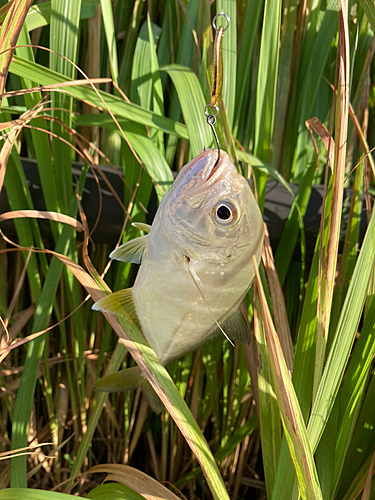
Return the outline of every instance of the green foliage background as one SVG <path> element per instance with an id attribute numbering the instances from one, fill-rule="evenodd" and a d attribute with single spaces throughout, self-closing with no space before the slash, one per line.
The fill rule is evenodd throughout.
<path id="1" fill-rule="evenodd" d="M 325 348 L 316 345 L 319 278 L 319 240 L 324 254 L 332 229 L 329 223 L 334 176 L 329 172 L 323 232 L 319 236 L 312 263 L 305 261 L 306 251 L 301 224 L 313 183 L 324 183 L 327 150 L 316 135 L 316 149 L 304 122 L 316 116 L 329 130 L 337 64 L 339 1 L 219 0 L 214 4 L 208 1 L 53 0 L 34 5 L 26 18 L 10 68 L 6 91 L 58 84 L 55 90 L 38 89 L 2 98 L 1 121 L 7 122 L 38 106 L 44 97 L 44 108 L 23 129 L 9 157 L 4 182 L 12 211 L 34 208 L 20 157 L 36 158 L 46 209 L 79 219 L 77 193 L 82 194 L 90 162 L 116 166 L 124 176 L 124 242 L 140 234 L 129 222 L 146 222 L 146 209 L 161 198 L 173 180 L 172 170 L 177 170 L 203 148 L 214 144 L 203 110 L 209 101 L 213 50 L 212 16 L 223 9 L 232 21 L 223 38 L 224 86 L 217 126 L 220 143 L 247 176 L 254 169 L 259 205 L 263 207 L 267 177 L 299 184 L 295 200 L 274 257 L 283 290 L 290 338 L 294 345 L 292 404 L 301 414 L 301 449 L 315 458 L 311 468 L 316 477 L 296 477 L 279 396 L 280 383 L 289 376 L 275 377 L 269 343 L 262 334 L 256 335 L 258 388 L 250 386 L 245 354 L 239 345 L 234 349 L 226 343 L 209 344 L 167 367 L 181 396 L 185 399 L 211 447 L 230 498 L 298 499 L 298 484 L 302 498 L 348 499 L 375 499 L 375 483 L 372 479 L 375 436 L 374 332 L 373 270 L 375 246 L 374 218 L 368 213 L 368 230 L 362 244 L 358 233 L 364 197 L 373 194 L 374 162 L 366 152 L 374 143 L 374 51 L 375 7 L 372 1 L 349 2 L 350 100 L 362 134 L 349 122 L 345 184 L 353 190 L 349 221 L 335 276 L 331 277 L 334 291 Z M 25 337 L 67 318 L 47 333 L 11 351 L 2 363 L 0 403 L 0 432 L 2 452 L 48 441 L 42 452 L 51 458 L 45 462 L 41 454 L 23 455 L 1 463 L 0 487 L 52 489 L 100 498 L 99 479 L 78 475 L 97 463 L 129 463 L 160 480 L 176 485 L 188 498 L 219 498 L 221 485 L 208 487 L 195 459 L 167 411 L 158 416 L 148 412 L 139 392 L 108 395 L 93 390 L 96 378 L 133 363 L 104 318 L 91 311 L 83 289 L 62 262 L 43 253 L 9 252 L 9 245 L 0 240 L 0 309 L 13 337 Z M 24 247 L 48 247 L 82 264 L 82 243 L 70 226 L 31 219 L 16 219 L 17 242 Z M 104 278 L 112 290 L 131 286 L 135 269 L 114 263 Z M 112 247 L 100 243 L 88 249 L 95 268 L 102 273 Z M 63 87 L 70 81 L 85 77 L 76 65 L 90 78 L 111 77 L 112 83 Z M 32 498 L 32 490 L 0 490 L 0 498 Z M 275 303 L 263 271 L 262 278 L 271 311 L 283 306 Z M 128 491 L 107 490 L 105 498 L 133 498 Z M 74 159 L 85 162 L 78 179 L 71 174 Z M 53 241 L 43 240 L 40 230 L 50 223 Z M 251 290 L 247 301 L 252 322 L 254 309 Z M 256 388 L 259 394 L 258 418 L 254 403 Z M 55 498 L 44 491 L 38 498 Z M 332 137 L 338 132 L 333 121 Z M 321 360 L 322 370 L 314 370 Z"/>

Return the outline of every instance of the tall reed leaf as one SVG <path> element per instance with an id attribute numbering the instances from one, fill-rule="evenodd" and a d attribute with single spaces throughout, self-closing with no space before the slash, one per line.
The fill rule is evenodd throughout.
<path id="1" fill-rule="evenodd" d="M 110 110 L 117 116 L 123 117 L 142 124 L 148 126 L 160 129 L 167 133 L 176 135 L 182 138 L 188 138 L 186 128 L 183 124 L 175 122 L 166 117 L 162 117 L 150 111 L 130 103 L 124 102 L 121 98 L 99 90 L 99 93 Z M 15 74 L 29 79 L 40 85 L 57 85 L 66 83 L 72 81 L 65 76 L 50 70 L 42 66 L 17 57 L 13 59 L 10 67 L 10 71 Z M 75 97 L 87 101 L 95 107 L 104 108 L 103 101 L 99 98 L 97 93 L 89 86 L 77 85 L 79 86 L 69 88 L 69 92 Z"/>
<path id="2" fill-rule="evenodd" d="M 160 68 L 162 71 L 166 71 L 172 80 L 176 89 L 184 118 L 188 131 L 192 153 L 193 156 L 198 155 L 200 150 L 208 146 L 212 143 L 212 139 L 210 135 L 210 129 L 208 125 L 204 114 L 205 102 L 202 90 L 197 77 L 190 69 L 177 65 L 171 65 Z"/>
<path id="3" fill-rule="evenodd" d="M 3 23 L 0 29 L 0 68 L 1 72 L 0 85 L 0 95 L 4 92 L 9 67 L 13 53 L 12 49 L 17 43 L 18 37 L 22 27 L 24 20 L 33 0 L 14 0 L 11 5 L 6 15 Z"/>
<path id="4" fill-rule="evenodd" d="M 36 489 L 16 488 L 13 488 L 0 491 L 0 499 L 3 500 L 61 500 L 67 500 L 71 499 L 71 495 L 55 492 L 40 490 Z M 78 498 L 85 498 L 80 496 Z"/>
<path id="5" fill-rule="evenodd" d="M 259 62 L 256 103 L 254 150 L 255 155 L 265 162 L 269 164 L 270 152 L 274 122 L 274 114 L 278 68 L 279 42 L 281 19 L 281 4 L 280 0 L 266 0 L 265 4 Z"/>
<path id="6" fill-rule="evenodd" d="M 116 36 L 112 8 L 112 4 L 110 0 L 100 0 L 101 10 L 108 49 L 109 62 L 110 64 L 112 78 L 116 84 L 118 82 L 118 73 L 119 75 L 116 41 Z"/>
<path id="7" fill-rule="evenodd" d="M 28 344 L 27 354 L 25 362 L 21 385 L 18 392 L 14 412 L 15 418 L 13 422 L 12 433 L 12 448 L 17 449 L 27 446 L 27 440 L 31 410 L 34 394 L 36 382 L 36 376 L 40 359 L 44 346 L 45 336 L 41 336 Z M 59 283 L 63 265 L 58 259 L 53 259 L 41 291 L 36 310 L 36 315 L 32 331 L 32 333 L 38 332 L 47 328 L 51 313 L 56 291 Z M 11 483 L 12 487 L 26 487 L 27 483 L 26 478 L 26 456 L 19 456 L 12 460 L 11 477 Z M 65 226 L 59 238 L 56 248 L 57 252 L 63 254 L 68 252 L 72 230 L 70 226 Z M 76 215 L 77 207 L 77 199 L 73 197 L 68 214 L 73 217 Z M 82 190 L 86 171 L 82 173 L 81 188 Z"/>
<path id="8" fill-rule="evenodd" d="M 323 499 L 316 470 L 311 448 L 304 421 L 287 367 L 279 339 L 274 327 L 255 261 L 253 257 L 254 265 L 256 272 L 256 283 L 259 294 L 262 313 L 262 318 L 269 355 L 271 362 L 271 366 L 275 391 L 277 395 L 277 400 L 285 434 L 293 464 L 295 469 L 300 492 L 302 499 L 315 500 Z"/>
<path id="9" fill-rule="evenodd" d="M 339 388 L 355 337 L 365 300 L 370 277 L 369 270 L 373 268 L 375 257 L 375 212 L 373 212 L 353 274 L 340 317 L 334 339 L 320 383 L 308 426 L 308 431 L 312 449 L 315 450 L 325 426 Z"/>
<path id="10" fill-rule="evenodd" d="M 346 153 L 349 110 L 349 85 L 350 73 L 349 60 L 350 56 L 348 32 L 348 3 L 341 0 L 340 5 L 339 44 L 339 63 L 335 139 L 335 160 L 332 185 L 332 199 L 330 208 L 329 225 L 330 236 L 327 242 L 321 280 L 321 288 L 318 300 L 317 336 L 313 396 L 319 383 L 325 357 L 325 352 L 331 313 L 333 290 L 335 278 L 339 240 L 340 236 L 344 181 L 346 162 Z"/>

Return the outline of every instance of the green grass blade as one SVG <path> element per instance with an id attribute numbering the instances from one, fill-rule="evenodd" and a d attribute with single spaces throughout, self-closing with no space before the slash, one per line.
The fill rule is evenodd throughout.
<path id="1" fill-rule="evenodd" d="M 279 278 L 281 285 L 284 283 L 300 230 L 300 225 L 298 225 L 298 220 L 304 215 L 310 196 L 315 168 L 314 164 L 305 171 L 303 176 L 300 180 L 295 198 L 296 202 L 292 207 L 286 223 L 275 254 L 275 265 L 278 272 Z"/>
<path id="2" fill-rule="evenodd" d="M 94 500 L 144 500 L 144 496 L 137 493 L 127 486 L 123 484 L 117 483 L 107 483 L 99 486 L 95 488 L 89 492 L 87 498 Z"/>
<path id="3" fill-rule="evenodd" d="M 278 69 L 279 41 L 281 20 L 281 4 L 280 0 L 266 0 L 265 4 L 259 62 L 256 103 L 255 127 L 254 148 L 254 154 L 264 162 L 269 163 L 270 153 L 274 122 L 274 111 L 276 95 L 276 89 Z"/>
<path id="4" fill-rule="evenodd" d="M 26 181 L 20 160 L 17 153 L 13 150 L 10 158 L 8 161 L 8 166 L 4 181 L 11 209 L 14 210 L 21 208 L 31 209 L 33 208 L 30 194 L 28 189 L 24 189 Z M 15 220 L 15 225 L 17 232 L 19 242 L 21 246 L 28 247 L 34 245 L 33 232 L 35 236 L 35 221 L 23 219 Z M 36 255 L 31 255 L 28 268 L 28 275 L 32 292 L 34 296 L 35 300 L 39 300 L 41 283 Z M 41 239 L 39 234 L 40 242 Z"/>
<path id="5" fill-rule="evenodd" d="M 31 409 L 35 390 L 37 372 L 44 345 L 44 335 L 28 343 L 25 363 L 21 381 L 16 400 L 14 411 L 14 417 L 12 429 L 12 449 L 17 449 L 27 446 L 27 440 Z M 47 328 L 51 313 L 56 291 L 60 280 L 60 277 L 63 266 L 61 262 L 55 258 L 52 261 L 41 291 L 36 310 L 36 314 L 32 332 L 37 332 Z M 26 487 L 26 456 L 21 456 L 12 459 L 11 474 L 11 483 L 12 487 Z M 69 248 L 70 240 L 73 229 L 69 226 L 65 226 L 57 243 L 56 250 L 58 253 L 65 254 Z M 77 201 L 74 195 L 68 214 L 72 216 L 76 216 L 77 206 Z M 82 173 L 82 179 L 86 175 Z"/>
<path id="6" fill-rule="evenodd" d="M 375 407 L 374 403 L 375 393 L 375 374 L 373 373 L 371 377 L 370 382 L 366 391 L 365 397 L 352 439 L 347 454 L 340 478 L 340 482 L 335 497 L 338 500 L 345 497 L 347 492 L 357 483 L 364 483 L 364 479 L 367 475 L 369 467 L 369 462 L 374 449 L 375 441 Z M 362 470 L 364 468 L 366 472 Z"/>
<path id="7" fill-rule="evenodd" d="M 142 26 L 137 41 L 134 54 L 131 78 L 131 90 L 130 97 L 132 102 L 139 105 L 144 108 L 150 110 L 151 106 L 152 86 L 153 82 L 152 77 L 151 65 L 150 42 L 148 30 L 148 24 L 146 21 Z M 152 27 L 153 41 L 156 45 L 162 30 L 153 23 Z"/>
<path id="8" fill-rule="evenodd" d="M 91 414 L 87 424 L 87 430 L 84 434 L 75 458 L 73 466 L 71 470 L 70 476 L 69 487 L 73 482 L 73 481 L 80 472 L 81 468 L 91 444 L 94 433 L 103 410 L 104 404 L 108 396 L 108 394 L 104 392 L 95 392 L 94 401 Z M 118 342 L 109 362 L 105 374 L 108 375 L 116 372 L 120 366 L 126 351 L 125 347 L 119 342 Z"/>
<path id="9" fill-rule="evenodd" d="M 245 135 L 246 116 L 249 112 L 247 99 L 250 92 L 251 72 L 251 63 L 254 57 L 253 50 L 257 32 L 261 10 L 263 6 L 262 0 L 256 2 L 246 2 L 245 18 L 246 22 L 243 27 L 241 35 L 241 41 L 238 48 L 237 75 L 236 81 L 237 85 L 236 94 L 236 111 L 234 133 L 239 140 Z"/>
<path id="10" fill-rule="evenodd" d="M 275 110 L 275 122 L 278 126 L 274 127 L 273 136 L 273 142 L 272 165 L 275 169 L 283 171 L 280 161 L 282 154 L 286 118 L 290 104 L 290 98 L 291 76 L 292 74 L 291 69 L 294 62 L 293 57 L 293 46 L 296 41 L 296 30 L 298 10 L 296 9 L 294 0 L 288 0 L 284 5 L 283 10 L 282 27 L 280 43 L 279 72 L 278 79 L 277 96 Z"/>
<path id="11" fill-rule="evenodd" d="M 355 337 L 366 295 L 370 276 L 368 270 L 373 268 L 375 256 L 375 212 L 374 212 L 367 230 L 346 297 L 330 353 L 319 386 L 308 427 L 311 448 L 315 450 L 325 426 L 335 399 Z"/>
<path id="12" fill-rule="evenodd" d="M 201 4 L 201 0 L 189 0 L 187 7 L 188 17 L 184 15 L 184 19 L 178 47 L 177 56 L 175 60 L 177 64 L 189 68 L 192 66 L 192 58 L 196 51 L 192 29 L 196 27 L 197 21 L 198 10 Z M 170 110 L 169 115 L 172 120 L 179 120 L 181 115 L 181 111 L 179 102 L 179 98 L 175 89 L 173 89 L 170 101 Z M 168 141 L 166 151 L 166 158 L 168 163 L 171 164 L 175 155 L 176 145 L 177 147 L 177 138 L 172 136 L 168 138 Z M 175 30 L 175 26 L 173 26 L 171 30 Z"/>
<path id="13" fill-rule="evenodd" d="M 81 6 L 81 0 L 70 2 L 63 0 L 55 0 L 51 5 L 50 38 L 50 49 L 56 53 L 50 52 L 50 68 L 59 73 L 65 75 L 69 78 L 74 78 L 76 74 L 76 70 L 69 60 L 76 64 L 77 59 L 79 25 Z M 66 211 L 73 194 L 71 176 L 71 165 L 72 151 L 69 145 L 71 138 L 63 126 L 56 121 L 52 121 L 52 132 L 57 135 L 52 140 L 55 172 L 57 185 L 61 187 L 57 192 L 57 196 L 59 201 L 60 209 Z M 55 110 L 52 113 L 54 117 L 71 127 L 72 121 L 69 111 L 73 111 L 73 101 L 71 97 L 61 94 L 53 93 L 52 98 L 52 106 Z M 68 116 L 65 111 L 60 111 L 59 108 L 68 110 Z M 61 141 L 59 138 L 63 138 L 66 142 Z M 58 54 L 65 56 L 65 58 L 61 57 Z"/>
<path id="14" fill-rule="evenodd" d="M 110 110 L 116 115 L 137 122 L 146 126 L 157 128 L 167 133 L 176 135 L 182 138 L 188 138 L 185 126 L 167 118 L 158 115 L 145 109 L 133 104 L 127 103 L 118 97 L 102 91 L 99 91 L 100 95 L 102 96 Z M 69 78 L 35 63 L 27 61 L 18 57 L 14 57 L 10 67 L 10 71 L 19 76 L 24 77 L 40 85 L 49 85 L 58 83 L 69 82 Z M 104 108 L 103 103 L 96 93 L 91 87 L 78 86 L 76 87 L 69 87 L 69 92 L 75 97 L 79 99 L 85 100 L 97 107 Z"/>
<path id="15" fill-rule="evenodd" d="M 335 440 L 335 447 L 334 474 L 332 479 L 335 490 L 340 476 L 352 435 L 354 427 L 357 423 L 357 419 L 364 392 L 365 385 L 368 379 L 369 372 L 375 351 L 375 328 L 374 324 L 375 310 L 375 301 L 373 300 L 366 315 L 366 318 L 361 330 L 360 338 L 356 344 L 350 360 L 349 366 L 346 372 L 344 384 L 339 397 L 338 404 L 341 410 L 338 421 L 339 427 Z"/>
<path id="16" fill-rule="evenodd" d="M 37 160 L 38 170 L 42 185 L 44 199 L 48 210 L 59 212 L 59 208 L 57 191 L 54 168 L 53 168 L 51 155 L 50 142 L 47 134 L 37 130 L 31 129 L 31 135 L 33 148 L 35 152 L 35 156 Z M 42 96 L 41 92 L 37 92 L 30 94 L 24 94 L 25 103 L 28 109 L 32 109 L 42 100 Z M 34 55 L 31 47 L 19 47 L 16 51 L 17 54 L 33 63 L 34 61 Z M 20 34 L 19 41 L 20 45 L 27 45 L 31 44 L 30 37 L 24 26 Z M 43 130 L 47 130 L 46 122 L 42 119 L 37 119 L 33 121 L 33 125 Z M 25 74 L 25 77 L 21 76 L 21 81 L 24 88 L 30 87 L 33 85 L 31 80 L 27 79 Z M 52 224 L 55 238 L 57 237 L 58 230 L 57 226 Z"/>
<path id="17" fill-rule="evenodd" d="M 257 343 L 257 351 L 260 358 L 260 365 L 258 369 L 259 412 L 263 465 L 265 473 L 266 487 L 268 498 L 272 498 L 274 487 L 281 446 L 281 425 L 279 409 L 273 384 L 272 369 L 262 323 L 258 321 L 258 326 L 254 325 L 254 332 Z M 259 300 L 256 301 L 257 315 L 261 317 Z"/>
<path id="18" fill-rule="evenodd" d="M 321 485 L 322 493 L 324 498 L 332 498 L 334 489 L 334 479 L 335 457 L 335 447 L 339 426 L 338 417 L 339 413 L 338 404 L 335 404 L 332 409 L 330 416 L 315 454 L 315 459 L 319 480 Z"/>
<path id="19" fill-rule="evenodd" d="M 206 121 L 204 110 L 206 104 L 204 98 L 197 76 L 189 69 L 183 66 L 177 65 L 170 65 L 159 68 L 163 71 L 166 71 L 171 78 L 177 92 L 183 115 L 187 128 L 189 136 L 192 155 L 195 156 L 205 147 L 209 147 L 212 143 L 212 137 L 210 128 Z"/>
<path id="20" fill-rule="evenodd" d="M 169 189 L 173 182 L 173 176 L 169 166 L 158 148 L 152 140 L 144 136 L 127 132 L 127 138 L 137 153 L 144 164 L 148 173 L 155 184 L 156 191 L 159 201 L 161 200 L 164 195 Z"/>
<path id="21" fill-rule="evenodd" d="M 307 168 L 306 147 L 310 142 L 310 137 L 305 125 L 305 120 L 311 118 L 313 106 L 321 84 L 323 72 L 328 59 L 329 53 L 327 49 L 330 45 L 332 40 L 337 34 L 339 0 L 330 0 L 325 9 L 321 9 L 315 14 L 319 19 L 318 27 L 312 23 L 305 37 L 305 41 L 301 50 L 296 108 L 293 118 L 292 126 L 294 130 L 292 136 L 289 136 L 289 140 L 295 145 L 292 172 L 294 181 L 299 180 Z M 289 160 L 284 160 L 289 164 Z"/>
<path id="22" fill-rule="evenodd" d="M 56 54 L 50 54 L 50 68 L 73 79 L 76 71 L 72 64 L 65 59 L 56 55 L 61 54 L 71 61 L 76 62 L 78 47 L 78 36 L 81 7 L 81 0 L 70 2 L 63 0 L 55 0 L 51 3 L 50 38 L 50 49 L 56 52 Z"/>
<path id="23" fill-rule="evenodd" d="M 251 165 L 253 169 L 261 173 L 269 176 L 281 184 L 289 193 L 293 199 L 295 198 L 293 193 L 288 183 L 285 179 L 279 172 L 275 170 L 270 166 L 258 158 L 252 155 L 241 150 L 236 149 L 236 153 L 239 159 Z M 297 212 L 298 212 L 298 207 L 296 208 Z"/>
<path id="24" fill-rule="evenodd" d="M 115 83 L 118 83 L 118 77 L 119 73 L 118 64 L 117 50 L 116 43 L 116 37 L 111 0 L 100 0 L 101 10 L 105 34 L 107 43 L 109 60 L 112 78 Z"/>
<path id="25" fill-rule="evenodd" d="M 73 497 L 67 494 L 49 491 L 43 490 L 34 489 L 18 488 L 12 488 L 10 489 L 5 489 L 0 491 L 0 500 L 69 500 Z M 78 498 L 84 498 L 79 496 Z"/>
<path id="26" fill-rule="evenodd" d="M 360 0 L 360 2 L 359 2 L 361 6 L 365 12 L 368 19 L 371 25 L 373 32 L 375 32 L 375 7 L 374 3 L 370 0 Z"/>
<path id="27" fill-rule="evenodd" d="M 38 28 L 48 25 L 50 23 L 51 9 L 51 1 L 45 1 L 37 5 L 33 5 L 30 9 L 26 17 L 25 22 L 26 27 L 27 31 L 31 31 Z M 80 15 L 80 19 L 87 19 L 95 16 L 95 4 L 90 0 L 82 0 L 82 3 Z"/>
<path id="28" fill-rule="evenodd" d="M 156 49 L 156 43 L 154 39 L 153 32 L 153 25 L 150 20 L 150 18 L 148 15 L 148 32 L 149 40 L 150 62 L 151 70 L 152 74 L 153 92 L 153 111 L 159 115 L 164 116 L 164 104 L 163 89 L 159 71 L 159 66 L 157 54 Z M 159 149 L 164 155 L 164 134 L 160 131 L 156 131 L 155 134 Z M 153 138 L 153 135 L 150 137 Z"/>
<path id="29" fill-rule="evenodd" d="M 316 470 L 315 464 L 309 439 L 303 417 L 284 357 L 277 333 L 276 333 L 261 282 L 258 270 L 256 268 L 256 284 L 262 311 L 262 318 L 273 380 L 273 383 L 276 395 L 284 431 L 295 470 L 300 492 L 302 499 L 315 500 L 323 499 Z M 255 258 L 254 260 L 254 267 L 256 267 Z"/>

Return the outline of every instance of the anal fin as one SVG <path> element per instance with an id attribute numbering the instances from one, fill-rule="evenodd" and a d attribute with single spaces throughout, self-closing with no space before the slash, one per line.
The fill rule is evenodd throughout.
<path id="1" fill-rule="evenodd" d="M 141 329 L 139 321 L 137 314 L 132 288 L 121 290 L 110 294 L 93 304 L 92 309 L 98 311 L 102 311 L 112 313 L 126 318 L 135 323 L 138 328 Z"/>
<path id="2" fill-rule="evenodd" d="M 162 411 L 163 405 L 160 399 L 154 390 L 151 385 L 138 366 L 133 367 L 105 376 L 97 381 L 95 387 L 98 390 L 105 392 L 123 392 L 140 387 L 151 409 L 157 414 L 158 414 Z"/>
<path id="3" fill-rule="evenodd" d="M 141 370 L 138 366 L 134 366 L 108 375 L 100 379 L 96 382 L 95 387 L 98 390 L 108 392 L 121 392 L 134 389 L 139 386 L 143 375 Z"/>

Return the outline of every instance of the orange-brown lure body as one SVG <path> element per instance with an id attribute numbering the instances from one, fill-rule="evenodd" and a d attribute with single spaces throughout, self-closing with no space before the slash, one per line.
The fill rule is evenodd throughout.
<path id="1" fill-rule="evenodd" d="M 214 108 L 221 96 L 223 84 L 223 70 L 222 47 L 222 41 L 224 29 L 221 25 L 216 32 L 214 47 L 214 67 L 213 84 L 211 98 L 210 107 Z"/>

